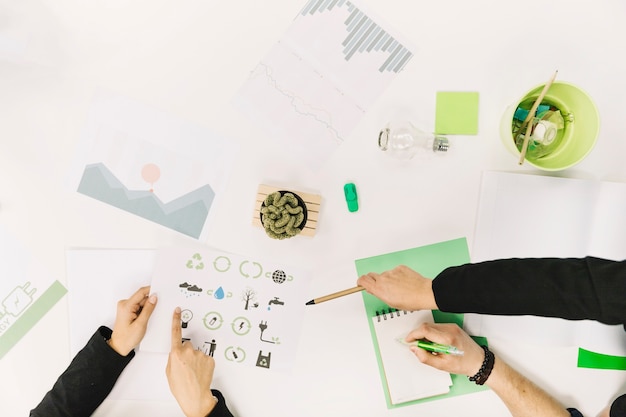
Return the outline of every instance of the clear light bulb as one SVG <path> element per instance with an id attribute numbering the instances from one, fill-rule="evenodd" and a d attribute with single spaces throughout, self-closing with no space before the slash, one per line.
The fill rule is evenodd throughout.
<path id="1" fill-rule="evenodd" d="M 390 122 L 380 131 L 378 139 L 378 145 L 380 149 L 394 158 L 408 160 L 420 152 L 439 153 L 447 152 L 449 146 L 449 142 L 447 138 L 422 131 L 414 126 L 409 121 L 400 121 L 398 122 Z"/>

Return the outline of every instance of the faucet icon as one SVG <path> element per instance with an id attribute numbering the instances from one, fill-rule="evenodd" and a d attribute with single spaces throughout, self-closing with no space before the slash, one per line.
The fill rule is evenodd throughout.
<path id="1" fill-rule="evenodd" d="M 268 306 L 271 306 L 273 304 L 279 305 L 283 305 L 285 304 L 284 301 L 280 301 L 279 298 L 280 297 L 274 297 L 273 299 L 268 302 Z"/>

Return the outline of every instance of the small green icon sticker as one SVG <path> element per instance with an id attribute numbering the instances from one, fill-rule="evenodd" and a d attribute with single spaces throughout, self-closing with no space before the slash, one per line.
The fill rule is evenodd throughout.
<path id="1" fill-rule="evenodd" d="M 236 318 L 235 318 L 231 324 L 231 327 L 234 333 L 240 336 L 246 335 L 250 331 L 251 327 L 252 327 L 250 322 L 246 317 L 240 316 Z"/>
<path id="2" fill-rule="evenodd" d="M 225 256 L 217 256 L 213 262 L 214 269 L 219 272 L 225 272 L 229 270 L 231 265 L 231 262 L 229 258 Z"/>
<path id="3" fill-rule="evenodd" d="M 186 266 L 188 269 L 192 269 L 201 270 L 204 268 L 204 264 L 202 261 L 202 257 L 199 253 L 195 253 L 190 260 L 187 261 Z"/>
<path id="4" fill-rule="evenodd" d="M 212 330 L 216 330 L 220 328 L 223 323 L 223 319 L 220 313 L 216 312 L 213 311 L 206 314 L 203 320 L 204 325 L 207 329 Z"/>

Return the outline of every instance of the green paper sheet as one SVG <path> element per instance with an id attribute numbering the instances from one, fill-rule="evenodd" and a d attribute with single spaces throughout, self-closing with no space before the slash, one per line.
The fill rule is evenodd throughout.
<path id="1" fill-rule="evenodd" d="M 361 259 L 355 261 L 358 276 L 371 272 L 381 273 L 402 264 L 420 272 L 424 276 L 433 278 L 447 267 L 469 263 L 470 259 L 466 239 L 461 238 L 428 245 Z M 396 405 L 392 404 L 386 387 L 382 361 L 376 343 L 373 342 L 374 346 L 388 409 L 431 401 L 444 398 L 486 390 L 486 386 L 479 386 L 469 381 L 465 375 L 451 375 L 453 383 L 449 393 L 408 402 Z M 368 318 L 376 315 L 376 311 L 389 308 L 384 302 L 368 293 L 362 292 L 366 313 Z M 463 323 L 463 314 L 447 313 L 436 310 L 432 314 L 436 323 L 455 323 L 462 327 Z M 368 319 L 368 323 L 373 341 L 376 337 L 372 321 Z M 486 338 L 474 337 L 479 344 L 487 345 Z"/>
<path id="2" fill-rule="evenodd" d="M 436 101 L 435 134 L 441 134 L 476 135 L 478 132 L 478 122 L 479 94 L 476 92 L 437 92 Z"/>
<path id="3" fill-rule="evenodd" d="M 626 357 L 603 354 L 594 352 L 579 348 L 578 353 L 578 362 L 577 366 L 580 368 L 604 369 L 611 370 L 626 370 Z"/>

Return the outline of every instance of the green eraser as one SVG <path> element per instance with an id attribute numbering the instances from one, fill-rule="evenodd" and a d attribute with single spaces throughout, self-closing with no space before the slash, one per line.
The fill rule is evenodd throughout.
<path id="1" fill-rule="evenodd" d="M 356 212 L 358 209 L 358 198 L 355 183 L 346 183 L 344 186 L 344 194 L 348 208 L 349 212 Z"/>

